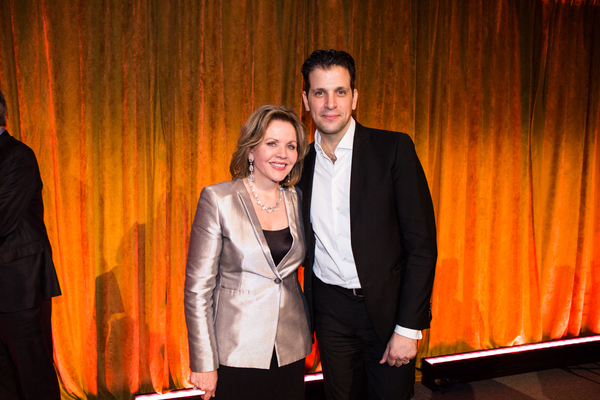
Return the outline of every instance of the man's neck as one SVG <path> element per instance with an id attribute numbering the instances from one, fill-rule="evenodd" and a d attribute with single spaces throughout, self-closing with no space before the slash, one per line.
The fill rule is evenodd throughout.
<path id="1" fill-rule="evenodd" d="M 333 153 L 343 138 L 347 131 L 347 128 L 345 132 L 331 135 L 331 134 L 321 134 L 321 140 L 320 144 L 323 149 L 329 151 Z"/>
<path id="2" fill-rule="evenodd" d="M 341 138 L 337 140 L 329 140 L 329 135 L 325 136 L 322 135 L 320 144 L 321 148 L 334 164 L 337 159 L 335 155 L 335 150 L 337 146 L 341 140 Z"/>
<path id="3" fill-rule="evenodd" d="M 321 132 L 319 132 L 321 138 L 319 144 L 327 156 L 335 163 L 336 158 L 335 151 L 337 147 L 349 130 L 352 124 L 350 121 L 344 129 L 344 130 L 334 134 L 324 134 Z"/>

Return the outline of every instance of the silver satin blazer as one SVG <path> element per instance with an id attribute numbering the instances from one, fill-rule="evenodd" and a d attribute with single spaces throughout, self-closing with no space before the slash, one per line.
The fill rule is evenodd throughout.
<path id="1" fill-rule="evenodd" d="M 298 281 L 297 270 L 305 258 L 302 221 L 299 214 L 299 194 L 292 188 L 284 190 L 284 199 L 293 243 L 289 252 L 276 268 L 250 197 L 242 180 L 238 179 L 206 187 L 202 190 L 192 227 L 187 261 L 184 302 L 189 344 L 191 370 L 195 372 L 205 372 L 217 369 L 219 364 L 236 367 L 269 368 L 274 347 L 281 367 L 306 357 L 311 352 L 312 340 L 308 325 L 306 301 Z"/>

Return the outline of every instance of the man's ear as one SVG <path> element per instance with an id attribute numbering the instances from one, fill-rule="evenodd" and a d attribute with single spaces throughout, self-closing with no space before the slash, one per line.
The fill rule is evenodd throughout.
<path id="1" fill-rule="evenodd" d="M 357 89 L 354 89 L 353 92 L 352 106 L 352 110 L 355 110 L 357 105 L 358 96 L 358 92 Z"/>
<path id="2" fill-rule="evenodd" d="M 304 90 L 302 93 L 302 98 L 304 106 L 306 111 L 310 112 L 310 108 L 308 102 L 307 94 Z"/>

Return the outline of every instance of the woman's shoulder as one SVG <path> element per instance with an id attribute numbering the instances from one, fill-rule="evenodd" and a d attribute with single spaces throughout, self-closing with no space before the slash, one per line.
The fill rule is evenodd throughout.
<path id="1" fill-rule="evenodd" d="M 302 200 L 302 192 L 300 188 L 296 186 L 292 186 L 290 187 L 283 187 L 283 190 L 285 194 L 286 198 L 291 199 L 289 198 L 294 198 L 299 202 L 303 201 Z"/>
<path id="2" fill-rule="evenodd" d="M 282 186 L 283 190 L 293 193 L 301 193 L 301 191 L 299 187 L 295 186 L 291 186 L 285 187 L 287 186 Z"/>
<path id="3" fill-rule="evenodd" d="M 295 196 L 301 199 L 302 193 L 300 188 L 296 186 L 292 186 L 286 187 L 287 186 L 282 186 L 283 191 L 288 195 L 291 196 Z"/>
<path id="4" fill-rule="evenodd" d="M 218 183 L 204 187 L 203 191 L 211 192 L 217 195 L 227 195 L 233 193 L 231 192 L 236 192 L 244 188 L 243 182 L 238 179 L 231 179 L 233 180 Z"/>
<path id="5" fill-rule="evenodd" d="M 203 188 L 200 195 L 200 199 L 205 199 L 205 201 L 219 201 L 225 198 L 235 194 L 244 188 L 243 182 L 235 179 L 233 180 L 219 183 L 207 186 Z"/>
<path id="6" fill-rule="evenodd" d="M 202 191 L 210 194 L 219 198 L 229 196 L 236 193 L 241 192 L 245 192 L 246 188 L 244 184 L 242 179 L 231 179 L 233 180 L 218 183 L 204 187 Z M 300 188 L 295 186 L 289 187 L 282 187 L 283 190 L 293 195 L 301 196 L 301 192 Z"/>

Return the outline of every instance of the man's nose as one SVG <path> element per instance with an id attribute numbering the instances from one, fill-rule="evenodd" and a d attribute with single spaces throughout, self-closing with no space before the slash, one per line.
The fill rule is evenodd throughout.
<path id="1" fill-rule="evenodd" d="M 328 96 L 326 100 L 326 108 L 331 109 L 332 109 L 336 108 L 337 104 L 337 98 L 336 100 L 335 96 Z"/>

